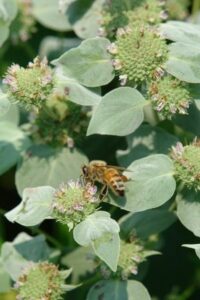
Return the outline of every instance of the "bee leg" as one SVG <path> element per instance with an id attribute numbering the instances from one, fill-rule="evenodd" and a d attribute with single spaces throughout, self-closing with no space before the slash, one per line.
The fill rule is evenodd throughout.
<path id="1" fill-rule="evenodd" d="M 106 185 L 104 185 L 101 190 L 100 193 L 99 198 L 101 201 L 107 196 L 108 192 L 108 186 Z"/>
<path id="2" fill-rule="evenodd" d="M 81 185 L 85 185 L 86 183 L 86 181 L 83 175 L 81 174 L 79 178 L 80 182 Z"/>

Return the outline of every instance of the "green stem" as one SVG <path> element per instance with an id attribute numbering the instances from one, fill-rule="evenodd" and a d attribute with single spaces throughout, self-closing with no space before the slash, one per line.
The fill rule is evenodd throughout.
<path id="1" fill-rule="evenodd" d="M 91 285 L 96 282 L 102 279 L 102 276 L 99 274 L 96 275 L 89 279 L 83 282 L 84 287 L 86 285 Z"/>
<path id="2" fill-rule="evenodd" d="M 175 211 L 177 205 L 175 200 L 174 202 L 173 200 L 173 202 L 169 208 L 170 213 L 171 212 Z"/>
<path id="3" fill-rule="evenodd" d="M 30 58 L 31 60 L 37 56 L 37 54 L 35 50 L 29 45 L 31 44 L 25 43 L 21 44 L 20 45 L 22 49 L 23 47 L 23 49 L 27 54 Z"/>
<path id="4" fill-rule="evenodd" d="M 6 212 L 6 210 L 0 208 L 0 215 L 4 215 Z"/>
<path id="5" fill-rule="evenodd" d="M 192 14 L 194 17 L 199 10 L 200 10 L 200 0 L 193 0 L 192 9 Z"/>
<path id="6" fill-rule="evenodd" d="M 41 234 L 45 235 L 47 241 L 48 241 L 57 248 L 62 251 L 64 248 L 62 244 L 58 242 L 55 238 L 50 235 L 42 230 L 38 228 L 31 228 L 31 231 L 36 234 Z"/>

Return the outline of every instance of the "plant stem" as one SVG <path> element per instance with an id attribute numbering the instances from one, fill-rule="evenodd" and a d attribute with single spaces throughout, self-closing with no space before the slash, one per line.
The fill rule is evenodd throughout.
<path id="1" fill-rule="evenodd" d="M 199 10 L 200 10 L 200 0 L 193 0 L 192 9 L 192 14 L 194 17 Z"/>
<path id="2" fill-rule="evenodd" d="M 6 212 L 6 210 L 0 208 L 0 215 L 4 215 Z"/>
<path id="3" fill-rule="evenodd" d="M 58 242 L 55 238 L 50 235 L 42 230 L 38 228 L 31 228 L 31 230 L 32 232 L 37 234 L 41 234 L 45 235 L 47 241 L 48 241 L 57 248 L 61 250 L 61 252 L 64 248 L 62 244 Z"/>

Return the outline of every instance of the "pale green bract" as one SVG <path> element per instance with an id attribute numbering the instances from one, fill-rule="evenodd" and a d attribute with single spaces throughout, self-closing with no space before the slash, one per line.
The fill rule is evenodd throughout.
<path id="1" fill-rule="evenodd" d="M 96 38 L 87 39 L 81 43 L 79 47 L 70 50 L 65 53 L 60 57 L 52 62 L 53 64 L 57 65 L 61 65 L 63 69 L 63 74 L 68 77 L 72 78 L 76 80 L 81 84 L 87 87 L 97 87 L 105 85 L 109 83 L 114 77 L 114 72 L 110 55 L 107 50 L 107 49 L 110 44 L 109 40 L 105 38 L 96 37 Z"/>
<path id="2" fill-rule="evenodd" d="M 119 256 L 120 247 L 119 230 L 119 226 L 116 221 L 110 218 L 110 213 L 103 211 L 97 211 L 88 217 L 82 222 L 77 225 L 76 226 L 73 231 L 73 235 L 76 242 L 81 245 L 84 246 L 92 245 L 93 249 L 97 256 L 98 256 L 115 272 L 117 268 L 117 264 Z"/>
<path id="3" fill-rule="evenodd" d="M 177 203 L 177 215 L 182 224 L 188 229 L 193 232 L 193 234 L 199 237 L 200 237 L 200 217 L 199 219 L 200 211 L 200 192 L 196 192 L 192 190 L 183 190 L 182 193 L 178 194 L 176 199 Z"/>
<path id="4" fill-rule="evenodd" d="M 20 204 L 10 211 L 5 215 L 7 219 L 11 222 L 16 222 L 22 225 L 27 226 L 34 226 L 39 224 L 45 219 L 51 216 L 52 210 L 52 204 L 53 198 L 55 191 L 55 189 L 49 186 L 41 186 L 43 187 L 31 188 L 26 188 L 23 192 L 22 197 L 22 201 Z"/>
<path id="5" fill-rule="evenodd" d="M 0 174 L 2 174 L 9 170 L 12 167 L 20 160 L 22 153 L 31 145 L 30 141 L 23 131 L 16 125 L 8 121 L 0 121 Z"/>
<path id="6" fill-rule="evenodd" d="M 121 87 L 111 91 L 104 96 L 99 104 L 94 111 L 88 128 L 87 135 L 95 134 L 123 136 L 127 135 L 131 133 L 139 127 L 143 120 L 144 116 L 143 112 L 143 108 L 147 103 L 143 97 L 136 89 L 128 87 Z"/>
<path id="7" fill-rule="evenodd" d="M 18 167 L 16 174 L 16 184 L 19 194 L 21 195 L 23 190 L 27 187 L 35 187 L 44 185 L 48 185 L 57 188 L 62 182 L 66 182 L 69 180 L 77 179 L 80 175 L 81 170 L 81 166 L 88 162 L 87 157 L 77 150 L 75 149 L 72 151 L 66 148 L 60 149 L 61 148 L 55 149 L 50 147 L 46 145 L 37 145 L 37 146 L 29 148 L 27 155 L 22 162 Z"/>
<path id="8" fill-rule="evenodd" d="M 46 27 L 51 29 L 54 30 L 63 32 L 72 30 L 71 29 L 71 25 L 66 15 L 60 12 L 59 9 L 58 0 L 43 0 L 37 1 L 39 0 L 33 0 L 33 14 L 37 21 L 39 22 Z"/>
<path id="9" fill-rule="evenodd" d="M 9 36 L 9 28 L 12 22 L 15 18 L 17 14 L 17 4 L 16 0 L 8 0 L 10 1 L 4 0 L 0 0 L 0 48 Z"/>
<path id="10" fill-rule="evenodd" d="M 176 182 L 173 176 L 174 169 L 172 161 L 166 155 L 158 154 L 154 154 L 146 157 L 135 161 L 127 168 L 130 171 L 124 174 L 130 179 L 125 185 L 126 187 L 126 199 L 112 199 L 111 203 L 131 212 L 139 212 L 158 207 L 168 201 L 173 195 L 175 191 L 176 186 Z"/>

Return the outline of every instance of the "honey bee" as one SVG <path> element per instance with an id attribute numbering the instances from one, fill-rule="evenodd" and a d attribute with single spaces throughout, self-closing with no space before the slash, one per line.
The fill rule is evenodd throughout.
<path id="1" fill-rule="evenodd" d="M 122 174 L 122 172 L 123 168 L 122 168 L 115 166 L 108 165 L 105 161 L 98 160 L 94 160 L 90 162 L 88 163 L 90 164 L 82 166 L 82 175 L 85 181 L 85 182 L 89 182 L 93 184 L 94 182 L 98 182 L 102 184 L 103 186 L 100 193 L 100 199 L 102 199 L 107 195 L 109 187 L 112 190 L 115 195 L 120 196 L 124 196 L 125 188 L 124 181 L 125 183 L 128 179 L 128 178 Z"/>

